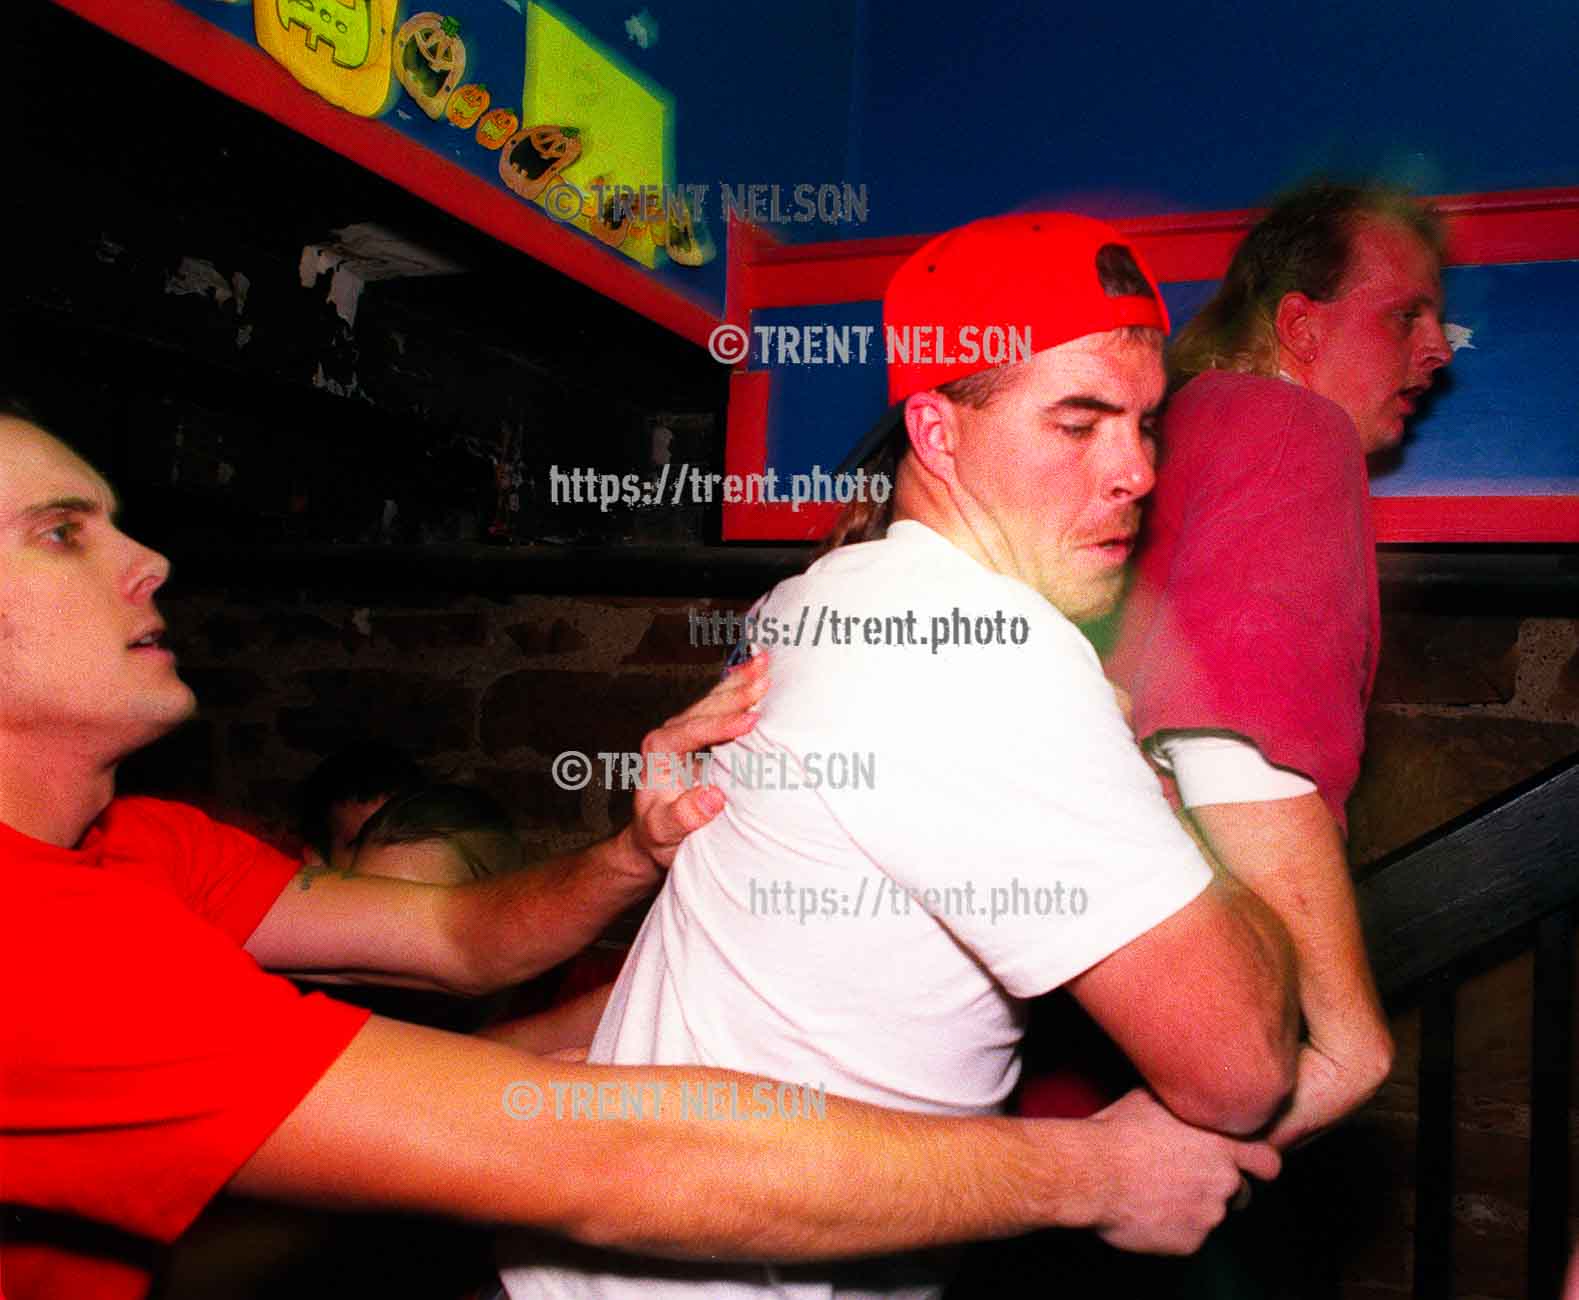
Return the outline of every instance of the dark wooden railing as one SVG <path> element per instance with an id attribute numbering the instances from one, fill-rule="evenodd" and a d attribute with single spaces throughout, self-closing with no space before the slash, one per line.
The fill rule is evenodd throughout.
<path id="1" fill-rule="evenodd" d="M 1360 909 L 1377 980 L 1390 1009 L 1421 1007 L 1414 1295 L 1419 1300 L 1452 1296 L 1454 1024 L 1457 988 L 1468 971 L 1489 952 L 1533 950 L 1535 963 L 1531 1081 L 1530 1170 L 1526 1296 L 1557 1297 L 1566 1260 L 1569 1189 L 1568 1107 L 1571 1094 L 1575 916 L 1579 901 L 1579 758 L 1578 754 L 1380 861 L 1362 873 L 1358 883 Z"/>

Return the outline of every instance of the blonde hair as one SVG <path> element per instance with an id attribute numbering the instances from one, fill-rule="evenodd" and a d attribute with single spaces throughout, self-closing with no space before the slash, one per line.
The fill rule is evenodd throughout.
<path id="1" fill-rule="evenodd" d="M 1370 218 L 1395 222 L 1417 235 L 1441 263 L 1445 250 L 1444 229 L 1436 212 L 1403 189 L 1370 183 L 1348 185 L 1318 179 L 1284 195 L 1247 234 L 1234 256 L 1217 294 L 1177 333 L 1168 355 L 1170 388 L 1176 388 L 1203 371 L 1219 369 L 1275 376 L 1278 370 L 1277 309 L 1285 295 L 1297 291 L 1316 301 L 1329 301 L 1338 294 L 1351 259 L 1353 238 L 1361 221 Z"/>

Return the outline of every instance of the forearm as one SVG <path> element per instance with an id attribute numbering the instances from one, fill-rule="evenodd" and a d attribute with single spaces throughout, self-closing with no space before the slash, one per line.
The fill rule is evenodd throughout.
<path id="1" fill-rule="evenodd" d="M 1298 995 L 1311 1047 L 1331 1062 L 1331 1071 L 1317 1071 L 1329 1086 L 1312 1089 L 1310 1062 L 1302 1059 L 1294 1110 L 1308 1110 L 1317 1091 L 1323 1096 L 1316 1115 L 1306 1114 L 1304 1121 L 1330 1122 L 1367 1099 L 1385 1078 L 1391 1064 L 1392 1040 L 1369 967 L 1342 838 L 1334 821 L 1317 794 L 1260 803 L 1207 805 L 1192 812 L 1217 861 L 1266 903 L 1285 925 L 1294 948 Z"/>
<path id="2" fill-rule="evenodd" d="M 697 1067 L 593 1067 L 543 1062 L 503 1047 L 374 1019 L 238 1175 L 232 1186 L 243 1193 L 328 1205 L 380 1207 L 547 1228 L 590 1244 L 679 1257 L 793 1260 L 855 1255 L 1020 1232 L 1042 1226 L 1091 1227 L 1107 1209 L 1104 1162 L 1113 1139 L 1097 1124 L 1067 1121 L 955 1120 L 893 1113 L 829 1096 L 825 1110 L 796 1117 L 773 1113 L 701 1118 L 697 1099 L 732 1083 L 747 1108 L 755 1078 Z M 512 1118 L 506 1096 L 541 1102 L 532 1118 Z M 591 1110 L 576 1114 L 571 1089 L 591 1084 Z"/>
<path id="3" fill-rule="evenodd" d="M 706 824 L 723 807 L 723 796 L 712 788 L 688 788 L 689 781 L 636 792 L 636 821 L 617 835 L 587 849 L 505 877 L 450 887 L 416 883 L 422 872 L 330 873 L 307 867 L 286 887 L 244 946 L 267 969 L 313 974 L 315 978 L 390 983 L 467 994 L 486 993 L 539 974 L 586 946 L 623 910 L 651 894 L 684 835 Z M 643 740 L 644 756 L 688 754 L 742 735 L 756 722 L 752 709 L 766 690 L 766 658 L 734 671 L 701 700 Z"/>
<path id="4" fill-rule="evenodd" d="M 629 830 L 587 848 L 504 876 L 458 885 L 437 885 L 373 875 L 305 869 L 286 888 L 244 945 L 265 968 L 331 982 L 368 982 L 437 990 L 464 996 L 481 995 L 532 978 L 578 952 L 597 937 L 614 917 L 652 892 L 659 876 L 652 858 L 633 847 Z"/>
<path id="5" fill-rule="evenodd" d="M 618 914 L 652 894 L 660 878 L 651 858 L 634 847 L 629 829 L 585 849 L 544 862 L 517 873 L 455 888 L 445 925 L 470 992 L 487 992 L 532 978 L 580 951 L 597 938 Z"/>
<path id="6" fill-rule="evenodd" d="M 676 1087 L 666 1091 L 665 1127 L 624 1125 L 597 1170 L 605 1181 L 561 1230 L 584 1242 L 630 1251 L 686 1258 L 726 1257 L 789 1260 L 841 1257 L 1013 1235 L 1044 1226 L 1093 1227 L 1101 1194 L 1087 1129 L 1066 1120 L 1035 1146 L 1020 1122 L 993 1118 L 953 1120 L 885 1112 L 830 1096 L 825 1119 L 791 1121 L 680 1120 L 680 1089 L 730 1077 L 716 1072 L 663 1071 Z M 629 1189 L 616 1172 L 624 1167 L 653 1171 L 647 1188 Z M 741 1078 L 742 1096 L 754 1081 Z"/>
<path id="7" fill-rule="evenodd" d="M 1227 1134 L 1246 1136 L 1260 1131 L 1287 1102 L 1296 1077 L 1299 1031 L 1294 955 L 1288 934 L 1280 919 L 1257 896 L 1228 878 L 1213 882 L 1230 916 L 1229 961 L 1211 969 L 1218 981 L 1233 980 L 1240 992 L 1230 1001 L 1210 1000 L 1200 1005 L 1191 1031 L 1213 1044 L 1213 1068 L 1203 1071 L 1199 1064 L 1182 1086 L 1159 1089 L 1159 1095 L 1183 1121 Z"/>
<path id="8" fill-rule="evenodd" d="M 1185 1122 L 1226 1133 L 1247 1134 L 1263 1127 L 1283 1102 L 1294 1084 L 1298 1026 L 1291 947 L 1280 921 L 1249 891 L 1225 875 L 1213 880 L 1193 901 L 1069 983 L 1070 992 L 1114 1040 L 1169 1109 Z M 1183 971 L 1198 971 L 1196 978 L 1180 978 Z"/>

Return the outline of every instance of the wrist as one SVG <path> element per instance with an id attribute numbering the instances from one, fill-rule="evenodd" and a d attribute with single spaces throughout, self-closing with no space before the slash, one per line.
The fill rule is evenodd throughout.
<path id="1" fill-rule="evenodd" d="M 660 865 L 639 839 L 634 821 L 603 843 L 602 866 L 611 873 L 628 880 L 634 896 L 639 896 L 651 890 L 661 876 Z"/>
<path id="2" fill-rule="evenodd" d="M 1017 1181 L 1028 1191 L 1024 1219 L 1016 1231 L 1056 1228 L 1086 1230 L 1100 1227 L 1107 1218 L 1105 1173 L 1108 1159 L 1098 1148 L 1102 1134 L 1094 1121 L 1042 1119 L 1011 1121 L 1024 1152 L 1025 1176 Z"/>

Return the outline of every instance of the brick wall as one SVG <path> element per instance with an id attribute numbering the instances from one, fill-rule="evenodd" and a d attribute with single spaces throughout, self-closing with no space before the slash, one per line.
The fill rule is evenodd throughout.
<path id="1" fill-rule="evenodd" d="M 186 677 L 203 705 L 198 719 L 125 765 L 122 785 L 181 796 L 273 836 L 289 828 L 291 790 L 324 756 L 358 735 L 372 734 L 404 747 L 437 777 L 478 783 L 498 795 L 513 812 L 531 855 L 562 851 L 602 836 L 629 816 L 629 796 L 610 795 L 599 777 L 583 792 L 560 790 L 547 774 L 554 754 L 571 749 L 587 752 L 637 750 L 643 734 L 702 694 L 717 679 L 722 650 L 689 645 L 687 607 L 710 607 L 706 600 L 656 602 L 621 598 L 422 596 L 335 599 L 232 592 L 195 592 L 160 600 Z"/>

